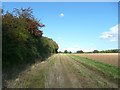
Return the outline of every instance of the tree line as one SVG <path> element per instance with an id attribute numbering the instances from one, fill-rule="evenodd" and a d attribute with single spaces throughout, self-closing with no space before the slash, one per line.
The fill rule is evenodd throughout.
<path id="1" fill-rule="evenodd" d="M 100 50 L 94 50 L 90 52 L 84 52 L 83 50 L 79 50 L 74 53 L 119 53 L 119 49 L 112 49 L 110 50 L 104 50 L 98 51 Z M 64 50 L 64 52 L 59 51 L 59 53 L 73 53 L 70 51 Z"/>
<path id="2" fill-rule="evenodd" d="M 36 19 L 33 15 L 33 10 L 30 8 L 22 8 L 18 9 L 15 9 L 11 12 L 4 12 L 6 11 L 2 10 L 2 62 L 3 68 L 8 68 L 25 63 L 28 63 L 35 62 L 35 61 L 38 57 L 41 61 L 42 60 L 46 57 L 52 54 L 53 53 L 57 53 L 58 48 L 59 48 L 57 43 L 50 38 L 43 36 L 43 32 L 41 29 L 46 26 L 39 21 L 41 20 Z"/>

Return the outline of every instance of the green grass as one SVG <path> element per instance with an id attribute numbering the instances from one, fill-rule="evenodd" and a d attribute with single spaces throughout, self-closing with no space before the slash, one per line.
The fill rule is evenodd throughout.
<path id="1" fill-rule="evenodd" d="M 112 79 L 117 79 L 115 80 L 120 79 L 120 77 L 118 73 L 120 73 L 120 68 L 118 68 L 118 67 L 107 64 L 100 62 L 90 59 L 83 57 L 73 55 L 71 56 L 74 60 L 78 60 L 83 63 L 87 65 L 96 69 L 106 75 Z"/>
<path id="2" fill-rule="evenodd" d="M 40 63 L 38 61 L 38 65 L 28 73 L 29 72 L 25 72 L 25 74 L 19 78 L 21 78 L 21 83 L 20 81 L 16 83 L 17 82 L 12 82 L 17 84 L 13 87 L 21 88 L 19 87 L 32 88 L 45 88 L 45 77 L 47 74 L 47 72 L 46 72 L 48 68 L 54 64 L 54 58 L 53 57 L 51 58 L 52 57 L 48 58 L 47 62 L 45 61 L 44 61 Z"/>

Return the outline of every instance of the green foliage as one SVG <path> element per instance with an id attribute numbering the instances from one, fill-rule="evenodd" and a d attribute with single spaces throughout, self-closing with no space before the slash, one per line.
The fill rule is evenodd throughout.
<path id="1" fill-rule="evenodd" d="M 68 53 L 71 54 L 73 52 L 65 50 L 64 49 L 64 53 Z M 60 52 L 58 53 L 63 53 L 61 52 Z"/>
<path id="2" fill-rule="evenodd" d="M 66 50 L 64 50 L 64 53 L 68 53 L 68 51 Z"/>
<path id="3" fill-rule="evenodd" d="M 119 51 L 119 49 L 112 49 L 110 50 L 106 50 L 98 51 L 101 53 L 118 53 Z"/>
<path id="4" fill-rule="evenodd" d="M 75 53 L 85 53 L 81 50 L 80 50 Z"/>
<path id="5" fill-rule="evenodd" d="M 64 53 L 61 51 L 57 52 L 60 53 Z"/>
<path id="6" fill-rule="evenodd" d="M 7 12 L 7 13 L 2 15 L 2 35 L 3 43 L 2 41 L 3 47 L 3 65 L 3 69 L 6 68 L 13 67 L 15 65 L 24 63 L 35 62 L 33 61 L 37 58 L 42 58 L 46 57 L 52 53 L 57 53 L 58 47 L 57 43 L 51 39 L 46 37 L 43 37 L 42 35 L 42 31 L 38 30 L 38 28 L 41 28 L 45 26 L 45 25 L 42 24 L 37 20 L 33 17 L 32 13 L 32 9 L 28 8 L 29 9 L 16 9 L 11 13 Z M 34 25 L 36 27 L 32 28 L 31 27 L 33 26 L 33 22 L 35 22 Z M 41 32 L 38 32 L 39 31 Z"/>
<path id="7" fill-rule="evenodd" d="M 99 51 L 98 50 L 94 50 L 93 53 L 99 53 Z"/>
<path id="8" fill-rule="evenodd" d="M 102 51 L 96 50 L 88 52 L 83 52 L 86 53 L 119 53 L 119 49 L 113 49 L 109 50 L 100 50 Z M 76 53 L 77 53 L 77 52 L 76 51 Z"/>

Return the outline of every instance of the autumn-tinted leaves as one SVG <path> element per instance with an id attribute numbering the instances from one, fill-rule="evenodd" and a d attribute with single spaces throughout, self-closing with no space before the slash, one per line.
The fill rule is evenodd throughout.
<path id="1" fill-rule="evenodd" d="M 46 57 L 52 53 L 56 53 L 58 49 L 58 46 L 56 42 L 49 38 L 45 37 L 42 36 L 43 32 L 41 29 L 46 26 L 43 24 L 32 15 L 32 9 L 30 8 L 25 9 L 21 8 L 22 9 L 14 9 L 13 12 L 3 12 L 2 17 L 2 33 L 3 55 L 3 68 L 11 67 L 15 65 L 19 65 L 19 64 L 32 62 L 37 58 L 39 58 L 41 60 Z"/>

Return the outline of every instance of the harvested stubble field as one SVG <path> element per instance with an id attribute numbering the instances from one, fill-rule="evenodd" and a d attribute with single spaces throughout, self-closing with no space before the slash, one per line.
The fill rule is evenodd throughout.
<path id="1" fill-rule="evenodd" d="M 106 63 L 106 64 L 110 64 L 113 65 L 118 66 L 118 53 L 98 53 L 94 54 L 73 54 L 81 57 L 83 57 L 95 60 Z"/>

